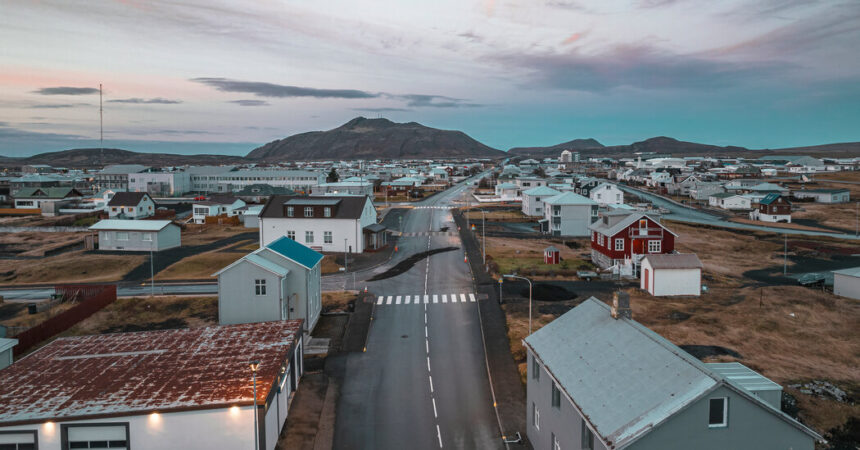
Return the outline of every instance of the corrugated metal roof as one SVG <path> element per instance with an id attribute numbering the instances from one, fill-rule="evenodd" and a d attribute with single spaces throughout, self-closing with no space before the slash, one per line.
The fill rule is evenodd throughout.
<path id="1" fill-rule="evenodd" d="M 323 257 L 323 255 L 285 236 L 283 236 L 265 247 L 309 269 L 317 265 Z"/>
<path id="2" fill-rule="evenodd" d="M 633 320 L 611 318 L 609 306 L 592 297 L 531 335 L 524 340 L 551 373 L 604 440 L 611 441 L 618 447 L 646 432 L 715 386 L 717 382 L 700 363 L 682 350 Z"/>
<path id="3" fill-rule="evenodd" d="M 782 386 L 754 371 L 740 363 L 736 362 L 728 363 L 705 363 L 706 367 L 719 374 L 724 378 L 734 383 L 744 389 L 750 392 L 769 390 L 782 390 Z"/>
<path id="4" fill-rule="evenodd" d="M 543 186 L 534 188 L 523 191 L 523 195 L 540 196 L 554 196 L 562 193 L 558 191 L 549 187 Z"/>
<path id="5" fill-rule="evenodd" d="M 543 203 L 554 205 L 597 205 L 596 202 L 588 198 L 573 192 L 567 192 L 545 199 Z"/>
<path id="6" fill-rule="evenodd" d="M 649 254 L 643 259 L 647 259 L 653 269 L 689 269 L 702 268 L 703 264 L 697 256 L 696 254 Z"/>
<path id="7" fill-rule="evenodd" d="M 301 319 L 247 324 L 142 332 L 119 333 L 59 338 L 1 371 L 0 387 L 3 407 L 0 411 L 0 424 L 31 423 L 68 418 L 82 419 L 90 416 L 142 414 L 150 412 L 247 405 L 253 402 L 248 360 L 261 360 L 257 377 L 257 401 L 263 404 L 280 373 L 281 365 L 290 353 L 301 329 Z"/>
<path id="8" fill-rule="evenodd" d="M 172 223 L 170 220 L 132 220 L 110 219 L 100 221 L 88 228 L 91 230 L 132 231 L 159 231 Z"/>

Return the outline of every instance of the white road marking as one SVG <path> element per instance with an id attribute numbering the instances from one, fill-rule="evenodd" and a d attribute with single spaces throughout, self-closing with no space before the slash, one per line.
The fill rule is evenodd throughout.
<path id="1" fill-rule="evenodd" d="M 424 304 L 427 305 L 425 304 L 429 303 L 429 295 L 426 295 L 425 293 L 424 298 Z M 425 308 L 426 310 L 426 305 Z"/>
<path id="2" fill-rule="evenodd" d="M 470 301 L 472 302 L 476 302 L 476 300 L 474 294 L 470 293 L 469 296 Z"/>
<path id="3" fill-rule="evenodd" d="M 425 339 L 425 344 L 427 353 L 429 354 L 429 340 Z"/>
<path id="4" fill-rule="evenodd" d="M 426 314 L 425 317 L 425 339 L 429 338 L 428 332 L 428 328 L 426 324 Z M 429 354 L 429 349 L 428 352 Z"/>
<path id="5" fill-rule="evenodd" d="M 444 447 L 443 446 L 442 442 L 440 429 L 438 424 L 436 425 L 437 429 L 437 434 L 439 445 L 440 448 Z"/>
<path id="6" fill-rule="evenodd" d="M 396 299 L 395 304 L 401 304 L 401 296 L 396 296 Z"/>
<path id="7" fill-rule="evenodd" d="M 434 304 L 438 303 L 438 297 L 435 293 L 433 296 L 433 302 Z"/>
<path id="8" fill-rule="evenodd" d="M 431 357 L 427 356 L 427 362 L 428 372 L 432 371 L 431 370 L 430 367 L 430 358 Z"/>
<path id="9" fill-rule="evenodd" d="M 411 296 L 410 295 L 406 295 L 404 299 L 404 304 L 410 304 L 411 300 Z"/>
<path id="10" fill-rule="evenodd" d="M 438 416 L 435 399 L 434 397 L 432 400 L 434 412 L 434 418 L 438 418 Z"/>
<path id="11" fill-rule="evenodd" d="M 430 386 L 430 390 L 432 394 L 434 392 L 432 379 L 432 375 L 428 375 Z"/>
<path id="12" fill-rule="evenodd" d="M 442 303 L 447 303 L 447 296 L 446 294 L 442 294 Z"/>
<path id="13" fill-rule="evenodd" d="M 461 302 L 465 303 L 466 301 L 466 295 L 461 293 L 460 296 Z"/>
<path id="14" fill-rule="evenodd" d="M 386 304 L 390 305 L 392 302 L 393 297 L 392 296 L 388 296 L 387 299 Z"/>
<path id="15" fill-rule="evenodd" d="M 377 305 L 379 305 L 383 304 L 384 298 L 383 296 L 379 296 L 378 299 Z"/>

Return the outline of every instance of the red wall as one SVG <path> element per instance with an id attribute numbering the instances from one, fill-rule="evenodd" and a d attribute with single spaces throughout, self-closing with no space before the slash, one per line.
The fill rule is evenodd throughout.
<path id="1" fill-rule="evenodd" d="M 593 249 L 613 259 L 622 259 L 631 257 L 631 248 L 635 254 L 643 254 L 647 253 L 647 241 L 656 239 L 652 238 L 646 239 L 633 239 L 629 237 L 630 229 L 639 229 L 639 222 L 638 220 L 631 225 L 608 239 L 604 238 L 603 246 L 599 245 L 592 231 L 591 245 Z M 664 228 L 661 246 L 661 253 L 671 253 L 674 249 L 674 244 L 675 236 L 659 224 L 647 217 L 649 228 Z M 621 237 L 625 240 L 623 252 L 614 250 L 614 240 Z"/>

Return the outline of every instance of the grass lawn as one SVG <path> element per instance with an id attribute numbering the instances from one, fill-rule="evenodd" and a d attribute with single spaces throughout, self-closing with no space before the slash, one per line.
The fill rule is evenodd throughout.
<path id="1" fill-rule="evenodd" d="M 326 274 L 336 273 L 339 272 L 341 267 L 344 267 L 335 262 L 336 255 L 325 255 L 321 263 L 321 274 L 325 275 Z"/>
<path id="2" fill-rule="evenodd" d="M 357 299 L 356 291 L 331 291 L 331 292 L 322 292 L 322 308 L 324 312 L 344 312 L 348 310 L 348 303 L 353 300 Z"/>
<path id="3" fill-rule="evenodd" d="M 122 332 L 209 326 L 217 325 L 217 297 L 156 296 L 150 297 L 121 298 L 76 325 L 61 335 L 68 336 Z"/>
<path id="4" fill-rule="evenodd" d="M 539 277 L 553 277 L 553 273 L 564 271 L 589 270 L 594 266 L 584 257 L 589 248 L 587 239 L 570 239 L 566 242 L 577 242 L 581 248 L 575 250 L 568 247 L 560 241 L 544 239 L 520 239 L 488 237 L 486 244 L 486 252 L 492 269 L 497 273 L 505 274 L 516 272 L 524 275 L 528 274 Z M 543 250 L 551 244 L 560 250 L 562 262 L 557 265 L 544 264 L 543 255 Z"/>
<path id="5" fill-rule="evenodd" d="M 484 215 L 486 221 L 505 222 L 511 221 L 515 222 L 535 220 L 536 219 L 524 215 L 521 210 L 484 210 L 486 211 Z M 479 224 L 482 219 L 482 212 L 473 207 L 464 214 L 469 220 Z"/>
<path id="6" fill-rule="evenodd" d="M 211 275 L 246 255 L 245 253 L 230 251 L 222 251 L 230 246 L 220 249 L 189 256 L 169 266 L 156 274 L 156 280 L 206 279 L 215 279 Z"/>
<path id="7" fill-rule="evenodd" d="M 61 283 L 96 282 L 105 281 L 117 281 L 134 268 L 147 261 L 148 255 L 121 255 L 99 254 L 86 254 L 82 251 L 74 251 L 55 256 L 29 260 L 0 260 L 0 283 L 7 284 Z"/>
<path id="8" fill-rule="evenodd" d="M 240 226 L 231 226 L 209 225 L 189 224 L 183 232 L 181 238 L 183 246 L 193 246 L 206 244 L 210 243 L 239 234 L 249 232 L 254 230 Z"/>
<path id="9" fill-rule="evenodd" d="M 724 355 L 707 357 L 706 362 L 737 360 L 782 385 L 787 393 L 797 398 L 800 419 L 823 434 L 846 422 L 848 418 L 860 416 L 860 405 L 807 395 L 787 386 L 791 384 L 816 380 L 830 381 L 856 398 L 860 389 L 860 302 L 838 297 L 820 290 L 793 285 L 772 285 L 743 275 L 750 271 L 781 276 L 783 242 L 781 236 L 775 234 L 718 230 L 667 222 L 667 226 L 677 233 L 676 250 L 683 253 L 695 252 L 704 263 L 703 282 L 710 290 L 700 297 L 656 298 L 634 288 L 628 289 L 635 319 L 677 345 L 693 345 L 720 346 L 738 353 L 740 358 Z M 504 304 L 512 353 L 525 380 L 525 354 L 520 341 L 527 335 L 528 306 L 524 301 Z M 814 248 L 828 248 L 850 252 L 850 244 L 827 238 L 793 238 L 788 251 L 815 259 L 829 258 Z M 535 302 L 534 331 L 552 321 L 559 313 L 545 314 L 542 310 L 562 305 L 548 302 Z M 808 272 L 803 263 L 795 264 L 789 261 L 789 272 Z M 579 298 L 562 304 L 574 306 L 584 299 Z M 612 301 L 608 293 L 603 301 Z"/>

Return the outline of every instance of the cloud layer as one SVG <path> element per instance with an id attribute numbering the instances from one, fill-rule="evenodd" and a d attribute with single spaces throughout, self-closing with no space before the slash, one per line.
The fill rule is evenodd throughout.
<path id="1" fill-rule="evenodd" d="M 138 98 L 115 99 L 107 100 L 108 103 L 115 103 L 138 104 L 179 104 L 183 102 L 180 100 L 176 100 L 161 98 L 161 97 L 145 99 L 146 98 Z"/>
<path id="2" fill-rule="evenodd" d="M 243 81 L 224 78 L 194 78 L 190 81 L 204 84 L 223 92 L 246 93 L 262 97 L 275 98 L 303 97 L 324 98 L 358 99 L 377 98 L 380 94 L 351 89 L 322 89 L 270 83 L 265 82 Z"/>
<path id="3" fill-rule="evenodd" d="M 61 86 L 57 87 L 47 87 L 36 90 L 34 93 L 42 95 L 87 95 L 99 93 L 99 89 L 87 87 L 76 87 Z"/>

